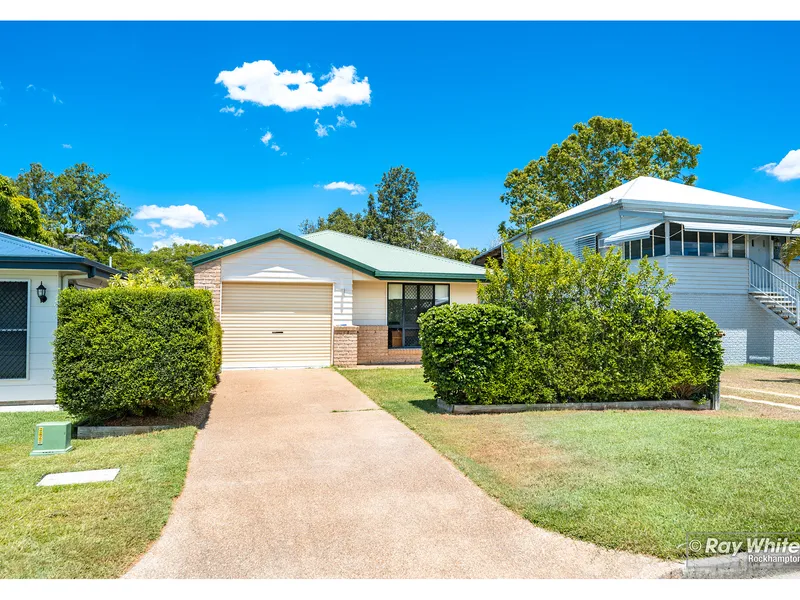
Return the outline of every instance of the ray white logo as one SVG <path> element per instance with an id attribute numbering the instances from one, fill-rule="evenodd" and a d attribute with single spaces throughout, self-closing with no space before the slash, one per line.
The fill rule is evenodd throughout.
<path id="1" fill-rule="evenodd" d="M 687 542 L 687 550 L 689 554 L 710 556 L 717 555 L 726 555 L 735 556 L 741 553 L 754 554 L 770 553 L 775 554 L 795 554 L 800 555 L 800 535 L 796 534 L 724 534 L 692 534 Z"/>

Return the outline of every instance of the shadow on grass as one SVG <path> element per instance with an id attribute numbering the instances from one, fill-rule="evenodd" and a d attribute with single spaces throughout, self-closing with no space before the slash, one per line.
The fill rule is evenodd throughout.
<path id="1" fill-rule="evenodd" d="M 753 381 L 764 382 L 776 383 L 793 384 L 800 384 L 800 378 L 782 379 L 776 379 L 758 378 Z"/>
<path id="2" fill-rule="evenodd" d="M 446 412 L 438 407 L 436 401 L 433 399 L 426 399 L 424 400 L 413 400 L 409 402 L 412 405 L 419 409 L 432 414 L 447 414 Z"/>

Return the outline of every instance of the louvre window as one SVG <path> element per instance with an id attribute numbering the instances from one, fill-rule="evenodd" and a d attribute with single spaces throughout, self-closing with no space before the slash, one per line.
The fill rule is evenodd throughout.
<path id="1" fill-rule="evenodd" d="M 589 249 L 594 252 L 598 252 L 598 234 L 585 235 L 577 238 L 575 238 L 575 254 L 578 258 L 582 258 L 584 249 Z"/>
<path id="2" fill-rule="evenodd" d="M 28 282 L 0 281 L 0 379 L 25 379 L 27 375 L 28 314 Z"/>
<path id="3" fill-rule="evenodd" d="M 388 344 L 390 348 L 405 347 L 419 347 L 419 327 L 417 322 L 420 315 L 434 306 L 450 303 L 449 284 L 402 284 L 388 283 L 387 320 L 389 328 L 389 335 Z"/>

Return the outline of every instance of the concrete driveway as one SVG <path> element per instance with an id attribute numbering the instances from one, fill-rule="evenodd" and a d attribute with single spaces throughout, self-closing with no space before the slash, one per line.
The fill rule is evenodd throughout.
<path id="1" fill-rule="evenodd" d="M 186 483 L 161 538 L 125 576 L 147 578 L 516 578 L 661 577 L 674 573 L 678 565 L 651 558 L 606 550 L 539 529 L 491 499 L 418 436 L 381 409 L 335 371 L 319 370 L 240 371 L 224 372 L 206 428 L 199 432 L 192 455 Z"/>

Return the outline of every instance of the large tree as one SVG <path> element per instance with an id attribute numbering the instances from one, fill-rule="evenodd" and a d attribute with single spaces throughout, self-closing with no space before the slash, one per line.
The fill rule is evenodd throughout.
<path id="1" fill-rule="evenodd" d="M 546 155 L 530 162 L 523 168 L 510 171 L 504 183 L 506 190 L 500 199 L 510 207 L 509 221 L 499 224 L 499 234 L 505 238 L 524 231 L 568 209 L 581 204 L 625 182 L 640 176 L 649 176 L 667 180 L 674 180 L 692 186 L 697 177 L 689 172 L 696 167 L 701 146 L 691 144 L 686 138 L 673 136 L 666 129 L 654 136 L 643 136 L 634 131 L 631 124 L 623 120 L 594 116 L 586 122 L 573 125 L 574 132 L 559 144 L 553 145 Z"/>
<path id="2" fill-rule="evenodd" d="M 47 241 L 42 225 L 40 209 L 35 201 L 20 194 L 19 190 L 10 178 L 0 175 L 0 232 L 6 233 L 23 238 L 38 242 Z"/>
<path id="3" fill-rule="evenodd" d="M 366 208 L 363 212 L 349 213 L 339 207 L 326 217 L 320 217 L 315 221 L 305 220 L 300 226 L 301 233 L 305 234 L 327 229 L 449 258 L 468 262 L 480 252 L 476 248 L 463 249 L 453 245 L 438 228 L 436 221 L 431 215 L 420 210 L 420 204 L 417 198 L 419 184 L 414 172 L 401 165 L 390 169 L 383 175 L 375 193 L 369 195 Z"/>
<path id="4" fill-rule="evenodd" d="M 115 250 L 133 248 L 130 236 L 136 229 L 130 222 L 131 210 L 119 200 L 119 196 L 106 185 L 108 174 L 95 172 L 92 167 L 84 163 L 78 163 L 56 176 L 36 163 L 31 165 L 29 170 L 20 174 L 16 183 L 22 194 L 37 201 L 44 218 L 44 227 L 53 234 L 53 242 L 57 247 L 81 253 L 101 261 Z"/>

